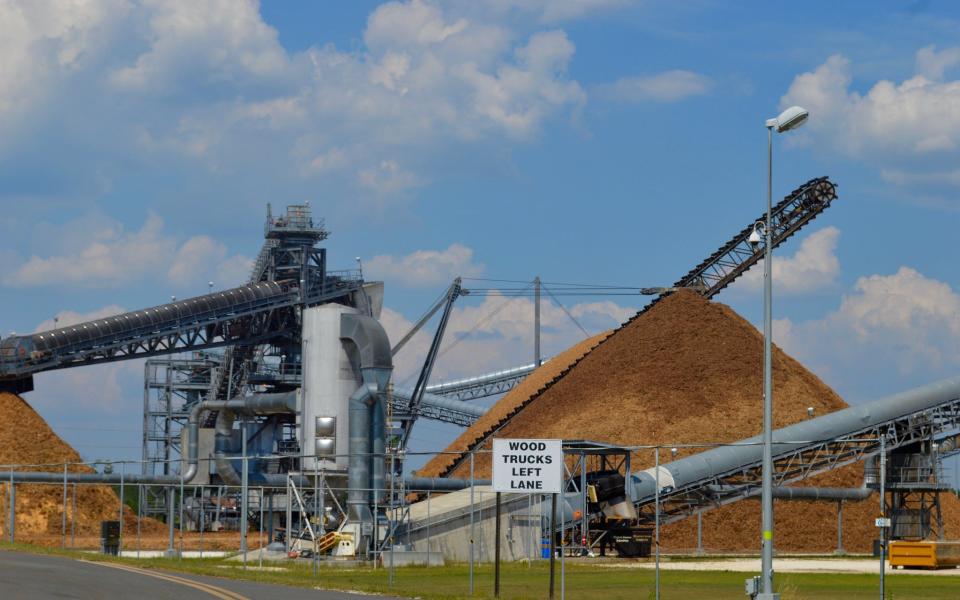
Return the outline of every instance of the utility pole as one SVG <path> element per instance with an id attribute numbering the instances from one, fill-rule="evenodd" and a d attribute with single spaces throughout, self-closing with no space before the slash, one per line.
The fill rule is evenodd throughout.
<path id="1" fill-rule="evenodd" d="M 538 368 L 542 364 L 541 355 L 540 333 L 541 329 L 540 307 L 541 293 L 541 281 L 538 275 L 534 280 L 534 293 L 535 297 L 534 318 L 534 344 L 535 364 Z"/>

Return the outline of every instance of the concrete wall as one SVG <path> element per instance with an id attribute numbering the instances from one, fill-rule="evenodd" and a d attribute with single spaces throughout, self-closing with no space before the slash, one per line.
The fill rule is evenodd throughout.
<path id="1" fill-rule="evenodd" d="M 495 550 L 495 494 L 489 486 L 479 486 L 474 489 L 474 502 L 471 509 L 469 489 L 447 494 L 432 495 L 427 499 L 410 506 L 410 528 L 398 537 L 398 543 L 407 543 L 408 532 L 412 551 L 441 553 L 447 562 L 468 562 L 470 557 L 470 514 L 474 514 L 474 560 L 478 562 L 493 562 Z M 542 526 L 549 518 L 549 500 L 541 502 L 541 496 L 520 494 L 503 494 L 501 512 L 501 557 L 503 561 L 540 558 Z"/>

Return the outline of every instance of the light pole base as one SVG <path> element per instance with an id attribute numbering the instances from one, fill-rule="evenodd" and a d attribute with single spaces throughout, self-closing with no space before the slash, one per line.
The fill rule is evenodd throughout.
<path id="1" fill-rule="evenodd" d="M 780 600 L 780 593 L 761 593 L 756 596 L 756 600 Z"/>

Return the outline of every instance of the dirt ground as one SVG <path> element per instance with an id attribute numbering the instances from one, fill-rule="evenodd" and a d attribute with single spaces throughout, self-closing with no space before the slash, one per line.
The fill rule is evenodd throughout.
<path id="1" fill-rule="evenodd" d="M 179 549 L 188 550 L 205 550 L 238 551 L 240 546 L 240 533 L 236 531 L 226 532 L 204 532 L 202 538 L 198 532 L 184 532 L 181 539 L 180 530 L 174 529 L 174 546 Z M 99 535 L 70 535 L 69 526 L 65 538 L 61 538 L 61 534 L 18 534 L 16 538 L 18 542 L 59 549 L 64 541 L 67 548 L 86 549 L 99 549 L 100 543 Z M 136 527 L 130 528 L 125 527 L 122 533 L 124 550 L 165 550 L 168 546 L 168 534 L 166 529 L 161 533 L 146 533 L 142 531 L 138 541 Z M 251 530 L 248 535 L 248 547 L 252 550 L 269 544 L 268 533 L 264 532 L 262 538 L 257 530 Z"/>

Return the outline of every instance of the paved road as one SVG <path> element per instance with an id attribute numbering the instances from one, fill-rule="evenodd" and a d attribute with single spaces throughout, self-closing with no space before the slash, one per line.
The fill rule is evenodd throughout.
<path id="1" fill-rule="evenodd" d="M 37 555 L 0 550 L 0 597 L 4 600 L 87 599 L 190 600 L 255 600 L 259 599 L 282 600 L 359 600 L 373 596 L 288 587 L 183 574 L 143 570 L 114 563 L 97 563 L 56 556 Z M 377 600 L 389 600 L 382 596 L 377 596 Z"/>

